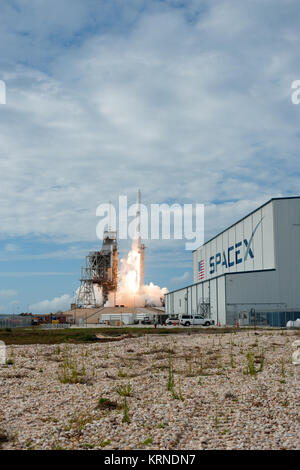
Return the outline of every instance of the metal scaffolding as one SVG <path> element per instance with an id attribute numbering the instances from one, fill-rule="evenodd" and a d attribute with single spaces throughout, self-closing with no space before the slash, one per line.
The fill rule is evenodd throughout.
<path id="1" fill-rule="evenodd" d="M 78 293 L 76 302 L 78 307 L 98 307 L 105 304 L 108 299 L 109 292 L 116 292 L 118 280 L 118 251 L 117 236 L 116 232 L 108 230 L 104 232 L 103 243 L 101 251 L 94 251 L 89 253 L 86 257 L 85 266 L 82 267 L 81 272 L 80 287 Z M 102 291 L 102 303 L 97 303 L 94 286 L 99 286 Z"/>

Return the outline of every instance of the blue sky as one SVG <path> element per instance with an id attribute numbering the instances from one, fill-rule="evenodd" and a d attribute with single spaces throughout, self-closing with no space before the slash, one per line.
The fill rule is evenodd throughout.
<path id="1" fill-rule="evenodd" d="M 76 288 L 85 254 L 101 245 L 96 236 L 96 207 L 100 202 L 117 201 L 118 195 L 127 195 L 130 203 L 134 203 L 137 187 L 141 188 L 144 204 L 168 202 L 204 203 L 206 208 L 205 233 L 207 239 L 272 197 L 299 195 L 300 179 L 299 147 L 300 133 L 300 107 L 291 103 L 291 82 L 300 78 L 299 35 L 300 6 L 298 0 L 192 0 L 188 1 L 128 0 L 30 0 L 2 0 L 0 6 L 0 79 L 5 81 L 7 89 L 7 105 L 0 105 L 0 313 L 17 313 L 24 310 L 43 311 L 67 307 Z M 147 242 L 145 280 L 173 289 L 192 282 L 191 253 L 184 250 L 184 241 Z M 122 254 L 127 250 L 127 243 L 120 243 Z"/>

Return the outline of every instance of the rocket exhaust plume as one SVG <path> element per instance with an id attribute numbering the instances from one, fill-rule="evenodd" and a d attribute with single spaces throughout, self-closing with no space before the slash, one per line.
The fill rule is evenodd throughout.
<path id="1" fill-rule="evenodd" d="M 145 246 L 142 242 L 141 237 L 141 195 L 140 190 L 138 190 L 137 197 L 137 204 L 135 232 L 132 243 L 131 249 L 128 254 L 126 259 L 121 259 L 121 269 L 119 275 L 119 280 L 117 294 L 117 304 L 133 307 L 143 307 L 146 305 L 150 305 L 161 306 L 164 295 L 167 291 L 166 287 L 162 289 L 152 283 L 148 285 L 144 285 L 144 258 Z"/>
<path id="2" fill-rule="evenodd" d="M 131 248 L 126 258 L 121 259 L 121 267 L 118 274 L 118 258 L 117 233 L 111 231 L 111 202 L 109 205 L 109 217 L 107 230 L 103 233 L 103 244 L 101 252 L 91 252 L 86 258 L 88 259 L 87 266 L 82 268 L 81 285 L 76 294 L 78 304 L 86 306 L 92 306 L 96 304 L 112 307 L 116 305 L 123 305 L 129 307 L 145 307 L 146 305 L 161 306 L 164 298 L 164 294 L 169 291 L 165 288 L 162 289 L 152 283 L 148 285 L 144 285 L 144 258 L 145 246 L 142 242 L 141 235 L 141 193 L 138 189 L 137 198 L 135 224 L 135 231 Z M 105 261 L 104 265 L 105 269 L 103 269 L 103 258 Z M 108 262 L 109 268 L 105 268 Z"/>

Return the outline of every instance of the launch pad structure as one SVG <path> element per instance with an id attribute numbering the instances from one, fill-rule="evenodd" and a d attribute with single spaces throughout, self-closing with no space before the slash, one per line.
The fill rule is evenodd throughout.
<path id="1" fill-rule="evenodd" d="M 77 297 L 76 303 L 78 307 L 87 307 L 85 306 L 95 307 L 102 306 L 97 303 L 95 296 L 94 285 L 98 286 L 102 288 L 102 305 L 106 304 L 110 292 L 114 293 L 117 291 L 118 277 L 118 253 L 117 232 L 108 230 L 104 232 L 103 238 L 103 242 L 101 251 L 91 251 L 86 257 L 85 266 L 82 266 L 81 271 L 80 286 Z"/>
<path id="2" fill-rule="evenodd" d="M 101 307 L 105 305 L 109 298 L 109 294 L 114 294 L 114 298 L 113 302 L 116 306 L 116 297 L 118 286 L 118 251 L 117 232 L 112 230 L 111 231 L 110 214 L 109 215 L 109 222 L 106 232 L 104 230 L 102 248 L 100 251 L 93 251 L 86 255 L 85 264 L 81 269 L 80 285 L 76 300 L 76 304 L 78 308 L 91 307 Z M 139 277 L 138 281 L 139 289 L 141 289 L 144 283 L 144 256 L 145 246 L 141 241 L 141 228 L 140 224 L 141 218 L 140 210 L 141 204 L 141 197 L 140 190 L 138 190 L 137 200 L 136 223 L 136 232 L 132 244 L 132 248 L 138 252 L 139 256 L 139 269 L 138 271 Z M 101 304 L 97 303 L 94 286 L 101 288 L 102 300 Z"/>

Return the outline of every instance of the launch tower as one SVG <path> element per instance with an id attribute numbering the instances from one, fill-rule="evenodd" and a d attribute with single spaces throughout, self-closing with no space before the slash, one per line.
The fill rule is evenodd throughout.
<path id="1" fill-rule="evenodd" d="M 104 305 L 108 299 L 108 295 L 112 292 L 115 293 L 117 289 L 118 275 L 118 254 L 117 233 L 109 228 L 103 233 L 103 242 L 101 251 L 96 251 L 90 252 L 86 257 L 85 266 L 82 267 L 81 272 L 80 286 L 77 298 L 77 306 L 82 307 L 88 306 L 91 307 L 95 307 L 99 306 L 96 301 L 94 287 L 96 285 L 102 288 L 102 305 Z"/>

